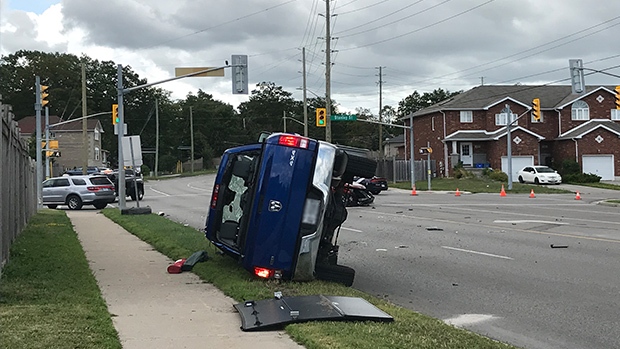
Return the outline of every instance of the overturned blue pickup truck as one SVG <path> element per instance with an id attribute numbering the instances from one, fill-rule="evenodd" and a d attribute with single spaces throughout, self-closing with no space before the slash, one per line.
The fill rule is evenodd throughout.
<path id="1" fill-rule="evenodd" d="M 375 161 L 358 153 L 349 148 L 345 149 L 327 142 L 312 139 L 293 134 L 277 133 L 268 136 L 258 143 L 228 149 L 223 155 L 215 181 L 207 219 L 205 233 L 207 238 L 224 253 L 238 259 L 244 268 L 259 277 L 301 281 L 320 279 L 338 282 L 351 287 L 356 272 L 352 269 L 338 264 L 337 236 L 341 225 L 347 218 L 345 190 L 344 184 L 352 182 L 354 176 L 373 177 L 377 165 Z"/>

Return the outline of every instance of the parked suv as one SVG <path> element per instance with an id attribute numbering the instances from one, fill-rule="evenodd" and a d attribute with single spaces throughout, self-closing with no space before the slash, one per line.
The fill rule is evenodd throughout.
<path id="1" fill-rule="evenodd" d="M 372 177 L 376 169 L 376 161 L 367 158 L 352 155 L 332 144 L 292 134 L 277 133 L 269 136 L 260 143 L 241 146 L 227 150 L 223 155 L 215 181 L 205 229 L 206 237 L 223 252 L 239 260 L 244 268 L 259 277 L 302 281 L 316 278 L 338 282 L 350 286 L 353 282 L 355 271 L 348 267 L 337 264 L 338 255 L 337 236 L 341 225 L 347 218 L 345 191 L 345 183 L 350 183 L 354 176 Z"/>
<path id="2" fill-rule="evenodd" d="M 114 184 L 104 175 L 80 176 L 77 175 L 73 176 L 66 176 L 51 178 L 43 182 L 42 187 L 42 196 L 43 204 L 54 210 L 59 205 L 66 205 L 72 210 L 77 210 L 81 209 L 83 205 L 92 205 L 99 210 L 106 207 L 108 203 L 114 202 L 115 198 L 114 192 L 115 192 Z"/>

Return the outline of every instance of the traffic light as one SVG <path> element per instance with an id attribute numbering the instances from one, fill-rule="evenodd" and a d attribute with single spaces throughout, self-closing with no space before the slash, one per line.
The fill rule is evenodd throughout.
<path id="1" fill-rule="evenodd" d="M 534 98 L 532 102 L 532 109 L 533 117 L 535 121 L 540 121 L 541 117 L 540 103 L 540 99 L 538 98 Z"/>
<path id="2" fill-rule="evenodd" d="M 112 107 L 112 121 L 113 125 L 117 125 L 115 124 L 120 123 L 120 119 L 118 115 L 118 104 L 113 104 Z"/>
<path id="3" fill-rule="evenodd" d="M 49 95 L 49 93 L 47 91 L 49 87 L 50 86 L 40 85 L 40 86 L 41 105 L 43 107 L 47 105 L 50 102 L 46 99 Z"/>
<path id="4" fill-rule="evenodd" d="M 616 86 L 615 89 L 615 105 L 616 109 L 620 109 L 620 86 Z"/>
<path id="5" fill-rule="evenodd" d="M 325 127 L 326 125 L 326 108 L 317 108 L 316 111 L 316 126 L 319 127 Z"/>

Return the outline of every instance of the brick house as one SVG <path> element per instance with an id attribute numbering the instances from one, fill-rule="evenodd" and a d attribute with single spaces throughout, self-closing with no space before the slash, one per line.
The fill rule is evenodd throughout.
<path id="1" fill-rule="evenodd" d="M 64 170 L 83 166 L 84 151 L 82 129 L 82 121 L 78 120 L 50 128 L 50 138 L 58 141 L 61 156 L 53 159 L 57 165 L 57 169 L 54 169 L 54 175 L 60 175 Z M 87 119 L 88 166 L 107 167 L 108 163 L 107 156 L 107 151 L 102 150 L 102 138 L 103 128 L 99 120 L 95 119 Z M 27 141 L 36 133 L 36 120 L 35 116 L 28 116 L 18 121 L 21 136 Z M 50 123 L 51 125 L 61 122 L 60 118 L 56 116 L 50 116 Z M 45 137 L 45 127 L 43 124 L 41 133 L 43 141 Z"/>
<path id="2" fill-rule="evenodd" d="M 416 150 L 429 144 L 433 150 L 431 157 L 439 164 L 437 176 L 449 176 L 452 168 L 460 161 L 464 167 L 489 167 L 507 172 L 508 165 L 507 150 L 507 122 L 517 119 L 510 127 L 513 181 L 517 180 L 516 172 L 525 166 L 540 165 L 556 166 L 566 159 L 573 160 L 579 163 L 583 172 L 597 174 L 604 180 L 611 180 L 620 175 L 620 110 L 615 109 L 615 91 L 613 86 L 588 86 L 585 93 L 580 95 L 572 94 L 570 86 L 490 86 L 479 86 L 403 118 L 407 126 L 413 120 L 414 138 L 414 157 L 419 158 Z M 540 98 L 542 117 L 536 121 L 531 112 L 533 98 Z M 410 142 L 408 132 L 406 143 Z"/>

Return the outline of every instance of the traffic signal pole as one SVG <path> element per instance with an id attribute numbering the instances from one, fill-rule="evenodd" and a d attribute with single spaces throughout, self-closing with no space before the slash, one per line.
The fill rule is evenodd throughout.
<path id="1" fill-rule="evenodd" d="M 123 88 L 123 78 L 122 65 L 117 65 L 117 90 L 119 127 L 118 128 L 118 161 L 119 175 L 117 192 L 119 193 L 118 200 L 118 205 L 121 212 L 126 209 L 125 190 L 126 186 L 125 179 L 123 146 L 124 126 L 124 107 L 123 103 L 124 95 L 132 91 L 164 83 L 215 71 L 221 70 L 225 68 L 233 68 L 233 93 L 241 94 L 247 92 L 247 56 L 232 55 L 232 65 L 229 65 L 227 61 L 225 65 L 220 67 L 201 70 L 167 79 L 151 83 L 144 84 L 128 88 Z M 242 63 L 235 63 L 240 60 Z"/>

